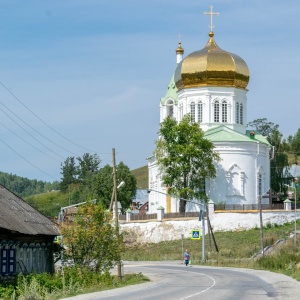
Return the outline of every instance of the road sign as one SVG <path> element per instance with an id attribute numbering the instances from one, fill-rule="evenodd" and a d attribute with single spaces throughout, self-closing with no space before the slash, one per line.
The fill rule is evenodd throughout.
<path id="1" fill-rule="evenodd" d="M 199 240 L 201 237 L 201 231 L 199 230 L 192 230 L 191 233 L 191 239 L 194 240 Z"/>
<path id="2" fill-rule="evenodd" d="M 295 183 L 295 188 L 298 189 L 299 185 L 298 183 Z"/>

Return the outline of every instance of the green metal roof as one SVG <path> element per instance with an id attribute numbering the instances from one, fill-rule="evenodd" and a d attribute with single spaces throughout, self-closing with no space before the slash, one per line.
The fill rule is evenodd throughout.
<path id="1" fill-rule="evenodd" d="M 250 137 L 250 132 L 254 130 L 246 131 L 246 134 L 244 134 L 240 133 L 229 128 L 224 125 L 220 125 L 210 129 L 205 132 L 204 136 L 208 139 L 213 142 L 251 142 L 255 143 L 260 142 L 265 144 L 270 145 L 266 139 L 266 138 L 261 135 L 258 131 L 254 131 L 255 133 L 253 137 L 254 138 Z"/>
<path id="2" fill-rule="evenodd" d="M 176 86 L 175 83 L 174 79 L 174 75 L 173 75 L 169 84 L 166 92 L 165 97 L 161 98 L 161 103 L 164 104 L 167 99 L 171 98 L 173 99 L 175 104 L 177 104 L 178 100 L 177 91 L 178 91 Z"/>

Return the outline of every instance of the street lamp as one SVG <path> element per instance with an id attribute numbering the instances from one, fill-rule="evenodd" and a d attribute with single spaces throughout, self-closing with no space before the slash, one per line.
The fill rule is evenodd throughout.
<path id="1" fill-rule="evenodd" d="M 294 189 L 294 198 L 295 202 L 294 213 L 294 246 L 296 246 L 296 233 L 297 235 L 296 228 L 297 228 L 296 223 L 297 218 L 296 217 L 296 202 L 297 198 L 296 193 L 297 188 L 296 187 L 296 183 L 295 186 L 292 186 L 285 184 L 284 185 L 290 188 Z"/>
<path id="2" fill-rule="evenodd" d="M 109 208 L 109 211 L 113 211 L 112 210 L 114 199 L 114 188 L 113 190 L 111 200 Z M 125 185 L 125 182 L 123 181 L 121 181 L 119 185 L 117 186 L 117 190 L 118 189 Z"/>

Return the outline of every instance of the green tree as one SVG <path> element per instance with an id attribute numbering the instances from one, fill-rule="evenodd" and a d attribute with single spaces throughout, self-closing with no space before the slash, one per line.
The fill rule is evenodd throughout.
<path id="1" fill-rule="evenodd" d="M 294 136 L 290 135 L 288 138 L 289 146 L 290 147 L 289 151 L 294 157 L 294 163 L 298 163 L 298 156 L 300 156 L 300 128 L 299 128 Z"/>
<path id="2" fill-rule="evenodd" d="M 117 165 L 116 169 L 117 185 L 122 181 L 126 182 L 124 186 L 117 190 L 117 197 L 118 201 L 120 201 L 123 211 L 131 206 L 132 200 L 136 193 L 136 180 L 135 176 L 131 174 L 129 167 L 122 162 Z M 112 166 L 107 165 L 102 168 L 99 171 L 94 177 L 93 182 L 93 192 L 95 196 L 103 204 L 105 208 L 108 208 L 110 204 L 113 190 L 113 170 Z"/>
<path id="3" fill-rule="evenodd" d="M 276 192 L 286 191 L 283 181 L 284 173 L 284 169 L 289 165 L 287 152 L 288 148 L 287 144 L 283 138 L 283 134 L 279 132 L 278 127 L 275 126 L 267 138 L 269 142 L 273 147 L 270 164 L 271 170 L 270 175 L 271 173 L 271 188 Z"/>
<path id="4" fill-rule="evenodd" d="M 69 185 L 77 183 L 78 181 L 77 177 L 78 173 L 78 169 L 75 163 L 75 158 L 73 157 L 69 157 L 65 160 L 64 164 L 61 164 L 61 168 L 62 180 L 60 184 L 60 188 L 62 192 L 66 192 L 68 189 Z"/>
<path id="5" fill-rule="evenodd" d="M 64 243 L 67 248 L 67 254 L 74 260 L 75 264 L 83 267 L 88 266 L 92 263 L 96 263 L 96 271 L 103 273 L 107 272 L 121 259 L 121 255 L 124 249 L 122 235 L 117 234 L 116 228 L 112 224 L 111 213 L 107 212 L 101 205 L 95 205 L 91 203 L 86 205 L 80 206 L 72 224 L 62 228 L 61 233 L 64 237 Z"/>
<path id="6" fill-rule="evenodd" d="M 92 177 L 95 175 L 99 168 L 100 160 L 97 154 L 92 155 L 88 153 L 86 153 L 81 157 L 83 158 L 79 157 L 77 159 L 79 163 L 78 170 L 78 178 L 82 183 L 86 185 L 90 185 Z"/>
<path id="7" fill-rule="evenodd" d="M 162 175 L 163 184 L 169 188 L 169 193 L 181 198 L 179 208 L 180 212 L 185 212 L 186 201 L 182 199 L 202 199 L 206 202 L 207 198 L 205 193 L 202 189 L 202 183 L 204 179 L 215 177 L 216 173 L 214 162 L 219 160 L 219 154 L 213 151 L 214 146 L 212 142 L 204 138 L 204 133 L 197 123 L 191 123 L 189 115 L 186 115 L 180 123 L 168 116 L 161 125 L 159 132 L 160 138 L 156 142 L 156 149 L 154 153 L 157 161 L 158 166 Z"/>
<path id="8" fill-rule="evenodd" d="M 262 136 L 268 137 L 271 133 L 274 128 L 277 128 L 278 130 L 279 125 L 275 125 L 274 123 L 270 122 L 268 122 L 266 118 L 259 118 L 261 119 L 256 119 L 253 121 L 248 123 L 248 126 L 255 129 L 259 131 Z"/>

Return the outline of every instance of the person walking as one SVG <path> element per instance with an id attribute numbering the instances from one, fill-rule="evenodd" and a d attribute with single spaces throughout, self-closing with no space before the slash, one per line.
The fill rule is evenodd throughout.
<path id="1" fill-rule="evenodd" d="M 185 265 L 188 266 L 190 258 L 190 254 L 188 250 L 186 248 L 186 251 L 184 253 L 184 257 Z"/>

